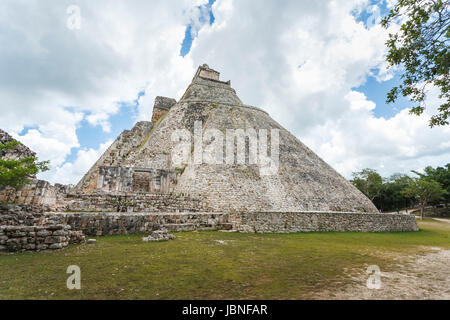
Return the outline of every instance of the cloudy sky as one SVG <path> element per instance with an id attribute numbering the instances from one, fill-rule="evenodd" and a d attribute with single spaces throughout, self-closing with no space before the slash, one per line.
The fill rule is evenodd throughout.
<path id="1" fill-rule="evenodd" d="M 399 81 L 398 71 L 386 70 L 384 45 L 389 31 L 394 32 L 398 26 L 386 31 L 377 24 L 379 16 L 387 12 L 391 1 L 348 0 L 336 1 L 286 0 L 282 1 L 226 0 L 145 0 L 103 1 L 1 0 L 0 8 L 0 127 L 37 152 L 41 160 L 51 160 L 52 170 L 40 175 L 42 179 L 62 183 L 76 183 L 101 154 L 124 129 L 131 129 L 137 120 L 150 120 L 154 98 L 161 95 L 179 99 L 192 78 L 197 66 L 204 63 L 221 72 L 222 80 L 230 80 L 244 103 L 261 107 L 346 177 L 350 177 L 352 172 L 367 167 L 375 169 L 384 175 L 450 163 L 450 127 L 429 129 L 428 116 L 438 106 L 437 93 L 431 90 L 425 117 L 410 116 L 406 108 L 410 106 L 405 99 L 394 105 L 385 105 L 385 93 Z"/>

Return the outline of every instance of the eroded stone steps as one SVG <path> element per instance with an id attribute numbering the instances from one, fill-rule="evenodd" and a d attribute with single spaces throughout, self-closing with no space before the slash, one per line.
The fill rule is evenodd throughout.
<path id="1" fill-rule="evenodd" d="M 229 221 L 229 215 L 225 213 L 195 213 L 191 212 L 181 213 L 128 213 L 106 212 L 94 212 L 90 213 L 84 212 L 67 212 L 63 213 L 51 213 L 54 223 L 66 224 L 70 225 L 73 230 L 81 230 L 86 236 L 96 236 L 122 234 L 136 234 L 147 233 L 164 227 L 171 231 L 216 230 L 229 230 L 233 227 Z"/>

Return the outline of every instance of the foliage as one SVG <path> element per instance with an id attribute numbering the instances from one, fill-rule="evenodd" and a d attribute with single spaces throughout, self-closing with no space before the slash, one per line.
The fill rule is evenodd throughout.
<path id="1" fill-rule="evenodd" d="M 385 210 L 397 210 L 404 207 L 408 207 L 415 200 L 402 194 L 402 192 L 410 183 L 411 178 L 407 175 L 401 174 L 393 174 L 392 176 L 384 180 L 383 188 L 380 200 L 375 203 L 378 208 Z"/>
<path id="2" fill-rule="evenodd" d="M 8 159 L 4 157 L 0 159 L 0 189 L 9 186 L 18 189 L 29 182 L 30 178 L 36 175 L 37 173 L 49 170 L 49 161 L 38 162 L 37 157 L 26 157 L 19 159 Z M 19 143 L 19 142 L 15 140 L 4 144 L 0 142 L 0 155 L 3 156 L 7 151 L 16 149 Z"/>
<path id="3" fill-rule="evenodd" d="M 381 194 L 383 186 L 383 180 L 381 176 L 374 170 L 367 168 L 359 172 L 353 173 L 353 178 L 351 182 L 372 201 Z"/>
<path id="4" fill-rule="evenodd" d="M 423 220 L 423 211 L 425 207 L 428 203 L 432 201 L 441 199 L 446 192 L 442 187 L 442 185 L 438 182 L 430 179 L 425 176 L 421 176 L 420 178 L 416 178 L 412 179 L 410 185 L 401 192 L 407 197 L 414 197 L 420 205 L 422 218 Z"/>
<path id="5" fill-rule="evenodd" d="M 421 115 L 424 110 L 424 102 L 426 98 L 427 89 L 430 85 L 440 89 L 440 98 L 444 100 L 438 109 L 438 113 L 433 115 L 430 120 L 430 127 L 447 125 L 450 114 L 450 78 L 449 74 L 450 58 L 449 44 L 450 40 L 450 0 L 399 0 L 390 12 L 381 22 L 382 26 L 386 28 L 392 23 L 398 21 L 402 23 L 399 32 L 389 35 L 389 39 L 386 44 L 388 49 L 387 61 L 390 67 L 400 65 L 404 67 L 402 78 L 402 84 L 391 89 L 387 96 L 387 103 L 395 102 L 400 94 L 409 99 L 417 105 L 410 110 L 412 114 Z"/>
<path id="6" fill-rule="evenodd" d="M 424 170 L 426 177 L 427 177 L 438 182 L 442 185 L 443 189 L 448 193 L 444 196 L 444 199 L 448 202 L 450 202 L 450 163 L 449 163 L 443 167 L 431 168 L 433 167 L 428 167 Z"/>
<path id="7" fill-rule="evenodd" d="M 406 193 L 403 191 L 415 183 L 416 179 L 404 174 L 394 174 L 388 178 L 382 178 L 374 169 L 365 169 L 360 172 L 353 173 L 354 178 L 350 181 L 362 192 L 372 200 L 377 208 L 386 211 L 392 211 L 407 207 L 418 202 L 418 198 L 410 193 Z M 437 204 L 442 198 L 446 203 L 450 202 L 450 163 L 442 167 L 433 168 L 429 166 L 424 169 L 424 173 L 411 171 L 416 174 L 422 179 L 428 181 L 434 181 L 440 184 L 444 191 L 441 197 L 426 201 L 429 204 Z"/>

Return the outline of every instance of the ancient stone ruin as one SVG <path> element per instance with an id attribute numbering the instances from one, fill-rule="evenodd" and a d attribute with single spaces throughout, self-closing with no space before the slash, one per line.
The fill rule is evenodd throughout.
<path id="1" fill-rule="evenodd" d="M 145 237 L 142 238 L 143 242 L 158 242 L 171 240 L 175 239 L 175 236 L 167 232 L 169 231 L 163 227 L 162 229 L 153 231 L 149 236 Z"/>
<path id="2" fill-rule="evenodd" d="M 410 231 L 418 229 L 414 216 L 379 214 L 372 202 L 299 140 L 271 118 L 264 110 L 243 104 L 229 82 L 221 81 L 219 72 L 204 65 L 199 67 L 191 83 L 179 101 L 163 97 L 156 98 L 151 122 L 139 122 L 130 130 L 125 130 L 104 153 L 73 189 L 58 184 L 53 186 L 44 181 L 35 180 L 29 185 L 18 191 L 10 189 L 0 190 L 0 202 L 19 203 L 45 207 L 48 213 L 54 215 L 59 224 L 69 225 L 74 230 L 83 231 L 85 235 L 101 235 L 127 233 L 148 233 L 163 227 L 171 231 L 196 230 L 233 230 L 244 232 L 354 231 Z M 10 136 L 0 130 L 0 138 L 9 140 Z M 21 152 L 32 152 L 23 147 Z"/>

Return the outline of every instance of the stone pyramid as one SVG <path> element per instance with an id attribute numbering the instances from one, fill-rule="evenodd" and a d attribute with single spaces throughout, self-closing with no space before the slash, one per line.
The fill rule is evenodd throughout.
<path id="1" fill-rule="evenodd" d="M 296 212 L 301 211 L 378 212 L 372 202 L 349 182 L 294 136 L 275 121 L 264 110 L 243 104 L 229 82 L 220 81 L 218 72 L 203 64 L 198 70 L 182 98 L 177 102 L 172 99 L 161 97 L 156 98 L 152 122 L 140 122 L 130 131 L 124 131 L 76 186 L 76 192 L 87 194 L 98 192 L 125 192 L 129 193 L 152 192 L 182 194 L 203 199 L 212 211 L 239 212 Z"/>

